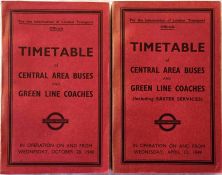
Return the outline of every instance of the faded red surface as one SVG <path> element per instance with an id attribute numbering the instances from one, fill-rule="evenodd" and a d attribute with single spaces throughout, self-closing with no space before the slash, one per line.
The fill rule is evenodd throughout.
<path id="1" fill-rule="evenodd" d="M 109 109 L 109 86 L 109 24 L 108 9 L 109 7 L 107 3 L 45 3 L 3 2 L 3 77 L 3 88 L 2 149 L 3 153 L 2 158 L 2 173 L 47 173 L 51 172 L 55 173 L 82 172 L 104 172 L 108 171 Z M 64 124 L 61 129 L 53 130 L 42 121 L 55 112 L 60 114 L 69 122 Z M 38 54 L 29 56 L 26 49 L 23 54 L 21 47 L 26 47 L 47 48 L 58 47 L 55 55 L 54 50 L 46 51 L 45 55 Z M 19 72 L 37 72 L 46 74 L 48 78 L 24 78 L 24 74 Z M 82 91 L 78 93 L 87 93 L 89 97 L 79 97 L 67 96 L 68 93 L 72 94 L 78 91 Z M 87 73 L 88 78 L 79 79 L 73 78 L 73 73 Z M 70 56 L 70 48 L 82 49 L 77 55 Z M 49 96 L 49 91 L 59 91 L 57 96 Z M 61 123 L 52 123 L 48 124 L 54 128 L 60 127 Z M 53 77 L 53 73 L 64 73 L 62 77 Z M 24 96 L 23 94 L 28 91 L 31 92 L 32 96 Z M 50 119 L 62 119 L 57 114 Z M 67 49 L 69 57 L 65 51 L 61 55 L 63 47 Z M 87 48 L 92 51 L 87 55 Z M 36 92 L 40 92 L 40 96 L 36 96 Z"/>
<path id="2" fill-rule="evenodd" d="M 114 172 L 214 172 L 220 170 L 221 160 L 221 138 L 220 99 L 220 22 L 220 8 L 219 3 L 191 2 L 159 2 L 135 3 L 118 2 L 114 3 L 113 14 L 114 52 L 114 137 Z M 168 130 L 174 124 L 155 124 L 155 121 L 160 121 L 160 117 L 166 114 L 165 120 L 172 120 L 169 114 L 174 116 L 180 123 L 173 129 L 169 131 L 159 128 L 161 126 Z M 139 44 L 132 44 L 132 42 L 161 43 L 170 43 L 168 44 L 157 44 L 156 50 L 149 51 L 140 50 Z M 145 73 L 135 73 L 135 67 L 154 67 L 156 71 Z M 182 86 L 192 86 L 199 90 L 190 91 L 176 89 Z M 138 91 L 135 90 L 135 85 L 146 85 L 147 89 L 150 85 L 152 90 L 144 90 L 144 86 L 142 90 Z M 197 69 L 195 73 L 184 73 L 186 67 Z M 189 51 L 186 49 L 182 52 L 182 43 L 188 43 Z M 159 90 L 164 85 L 170 86 L 170 90 Z M 178 44 L 180 50 L 179 52 L 176 46 L 172 50 L 174 42 Z M 174 70 L 164 72 L 164 68 Z M 204 43 L 204 50 L 200 43 Z"/>

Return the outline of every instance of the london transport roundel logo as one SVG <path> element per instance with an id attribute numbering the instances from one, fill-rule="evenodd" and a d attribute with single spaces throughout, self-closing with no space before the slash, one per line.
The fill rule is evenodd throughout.
<path id="1" fill-rule="evenodd" d="M 57 130 L 61 129 L 64 125 L 65 124 L 69 122 L 69 120 L 64 118 L 64 116 L 60 113 L 56 112 L 52 112 L 54 113 L 49 114 L 47 118 L 42 120 L 42 124 L 43 123 L 47 124 L 48 127 L 53 130 Z"/>
<path id="2" fill-rule="evenodd" d="M 181 124 L 181 121 L 179 120 L 177 120 L 175 116 L 169 113 L 164 113 L 166 114 L 161 115 L 159 119 L 154 121 L 154 125 L 155 124 L 159 125 L 160 129 L 162 129 L 164 131 L 171 131 L 176 128 L 176 126 Z"/>

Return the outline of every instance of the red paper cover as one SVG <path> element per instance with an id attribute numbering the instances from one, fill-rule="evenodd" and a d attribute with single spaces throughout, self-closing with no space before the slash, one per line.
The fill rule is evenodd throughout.
<path id="1" fill-rule="evenodd" d="M 113 39 L 114 57 L 113 82 L 114 96 L 113 107 L 114 123 L 113 148 L 114 152 L 113 156 L 114 172 L 218 172 L 221 168 L 221 141 L 220 86 L 220 2 L 115 2 L 113 8 Z"/>
<path id="2" fill-rule="evenodd" d="M 108 170 L 109 112 L 109 7 L 109 3 L 73 3 L 65 2 L 61 3 L 25 2 L 3 2 L 3 64 L 2 141 L 2 152 L 1 173 L 11 173 L 15 174 L 24 173 L 59 173 L 82 172 L 105 172 Z"/>

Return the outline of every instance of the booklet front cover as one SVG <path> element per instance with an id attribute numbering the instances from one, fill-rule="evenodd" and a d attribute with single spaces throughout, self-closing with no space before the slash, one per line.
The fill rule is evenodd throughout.
<path id="1" fill-rule="evenodd" d="M 2 2 L 3 16 L 3 97 L 2 107 L 3 111 L 2 120 L 2 152 L 1 173 L 11 173 L 15 174 L 26 173 L 44 173 L 103 172 L 108 171 L 109 155 L 109 96 L 104 94 L 109 94 L 109 3 L 103 3 L 35 2 Z"/>
<path id="2" fill-rule="evenodd" d="M 113 163 L 115 172 L 161 172 L 165 173 L 174 172 L 215 172 L 220 170 L 221 166 L 221 115 L 220 110 L 221 106 L 220 101 L 220 2 L 114 2 L 113 9 L 113 61 L 113 114 L 114 118 L 113 129 Z"/>

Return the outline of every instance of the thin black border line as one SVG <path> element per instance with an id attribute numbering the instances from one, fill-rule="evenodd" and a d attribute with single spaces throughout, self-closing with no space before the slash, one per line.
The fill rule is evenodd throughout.
<path id="1" fill-rule="evenodd" d="M 14 103 L 10 102 L 13 100 L 11 95 L 13 87 L 12 80 L 10 77 L 13 73 L 13 65 L 11 57 L 12 58 L 13 49 L 11 45 L 12 43 L 13 38 L 12 33 L 13 28 L 12 23 L 12 13 L 10 10 L 10 34 L 9 51 L 10 51 L 9 54 L 9 65 L 8 69 L 9 77 L 9 86 L 8 84 L 9 88 L 9 95 L 8 93 L 9 97 L 9 138 L 10 136 L 9 141 L 8 160 L 8 164 L 10 164 L 12 155 L 11 156 L 11 152 L 10 150 L 12 142 L 11 139 L 10 140 L 12 134 L 11 129 L 12 128 L 11 117 L 12 111 L 11 113 L 11 108 L 13 108 L 12 105 Z"/>
<path id="2" fill-rule="evenodd" d="M 98 96 L 98 103 L 101 103 L 98 106 L 99 111 L 98 112 L 98 123 L 98 133 L 99 131 L 98 138 L 98 162 L 60 162 L 62 163 L 57 162 L 53 163 L 45 162 L 40 163 L 36 162 L 12 162 L 12 154 L 11 150 L 12 142 L 12 112 L 13 106 L 12 108 L 13 102 L 12 104 L 13 98 L 13 22 L 12 24 L 13 18 L 13 12 L 17 13 L 32 14 L 32 10 L 26 10 L 10 10 L 10 35 L 9 52 L 10 50 L 9 59 L 9 112 L 9 137 L 8 158 L 8 165 L 57 165 L 88 166 L 95 166 L 97 167 L 102 165 L 102 149 L 101 151 L 102 145 L 102 107 L 103 109 L 102 103 L 103 93 L 102 89 L 103 71 L 102 67 L 103 67 L 102 63 L 103 45 L 102 40 L 103 42 L 103 20 L 102 15 L 103 15 L 102 11 L 93 11 L 85 10 L 81 13 L 85 13 L 98 14 L 98 50 L 99 48 L 98 57 L 98 69 L 99 73 L 98 82 L 98 87 L 99 91 Z M 52 12 L 60 13 L 64 13 L 62 12 L 68 13 L 73 12 L 70 14 L 75 13 L 75 11 L 76 10 L 64 11 L 60 10 L 58 11 L 52 10 L 48 10 L 48 11 L 44 9 L 45 10 L 33 10 L 36 12 L 42 12 L 51 14 L 55 14 Z M 76 11 L 78 14 L 82 11 Z"/>
<path id="3" fill-rule="evenodd" d="M 211 53 L 211 72 L 211 93 L 210 98 L 211 106 L 210 104 L 211 112 L 211 126 L 212 127 L 211 129 L 212 149 L 211 155 L 212 153 L 212 160 L 214 164 L 215 162 L 216 157 L 214 144 L 215 142 L 215 111 L 214 105 L 215 107 L 215 92 L 214 88 L 215 84 L 215 51 L 215 37 L 214 30 L 215 32 L 214 26 L 215 28 L 214 19 L 214 11 L 215 10 L 211 9 L 211 17 L 210 15 L 211 21 L 211 32 L 210 30 L 211 36 L 211 45 L 210 43 L 211 49 L 210 47 Z"/>
<path id="4" fill-rule="evenodd" d="M 180 13 L 186 12 L 190 12 L 190 11 L 198 13 L 200 12 L 198 11 L 205 12 L 213 9 L 207 8 L 137 8 L 139 9 L 135 8 L 121 8 L 121 10 L 126 11 L 141 12 L 145 13 L 148 12 L 146 13 L 155 12 L 153 13 L 158 12 L 163 12 L 163 13 L 167 11 L 171 13 L 172 13 L 176 12 L 174 13 L 182 12 Z"/>
<path id="5" fill-rule="evenodd" d="M 98 44 L 99 48 L 98 46 L 99 59 L 98 68 L 99 75 L 100 75 L 98 79 L 99 79 L 98 84 L 99 89 L 98 92 L 98 99 L 101 99 L 99 100 L 98 101 L 98 108 L 99 118 L 98 122 L 99 130 L 98 132 L 100 132 L 98 140 L 99 140 L 98 146 L 99 152 L 98 150 L 99 163 L 101 166 L 102 153 L 101 149 L 102 137 L 101 138 L 102 127 L 101 122 L 102 124 L 102 116 L 101 118 L 103 111 L 103 97 L 102 99 L 103 90 L 102 86 L 103 82 L 103 77 L 101 76 L 101 72 L 103 72 L 103 62 L 102 58 L 103 52 L 103 41 L 101 35 L 102 33 L 103 35 L 103 29 L 102 25 L 103 17 L 102 19 L 103 13 L 104 12 L 100 11 L 100 15 L 98 15 L 98 24 L 99 22 L 98 33 L 99 38 L 98 41 L 99 42 Z"/>
<path id="6" fill-rule="evenodd" d="M 110 25 L 109 24 L 110 30 L 109 29 L 110 33 L 110 60 L 109 58 L 110 62 L 110 67 L 109 65 L 110 71 L 109 73 L 110 77 L 109 81 L 110 83 L 110 98 L 109 96 L 110 100 L 110 126 L 109 124 L 110 130 L 110 137 L 109 141 L 110 139 L 109 150 L 109 157 L 110 155 L 109 161 L 109 165 L 110 163 L 109 167 L 112 171 L 113 167 L 113 153 L 112 155 L 113 149 L 113 132 L 112 134 L 113 130 L 113 112 L 112 108 L 113 104 L 113 88 L 112 90 L 113 83 L 113 79 L 112 75 L 113 71 L 112 67 L 113 67 L 112 57 L 113 53 L 111 52 L 113 52 L 113 48 L 112 43 L 113 45 L 112 30 L 113 32 L 112 28 L 113 24 L 112 26 L 112 21 L 113 9 L 111 5 L 110 10 L 110 15 L 109 19 Z"/>
<path id="7" fill-rule="evenodd" d="M 20 13 L 26 12 L 24 13 L 29 14 L 29 13 L 34 14 L 42 14 L 46 13 L 55 14 L 59 13 L 61 14 L 65 13 L 63 14 L 70 14 L 74 13 L 77 14 L 75 13 L 85 14 L 89 13 L 93 14 L 97 14 L 101 12 L 102 11 L 96 10 L 81 10 L 63 9 L 64 10 L 58 9 L 18 9 L 20 10 L 16 9 L 12 9 L 11 12 Z"/>
<path id="8" fill-rule="evenodd" d="M 169 9 L 165 8 L 157 9 L 131 9 L 121 8 L 120 11 L 121 25 L 120 23 L 121 29 L 121 45 L 120 43 L 121 49 L 121 62 L 122 76 L 121 74 L 122 87 L 121 91 L 122 93 L 121 97 L 122 119 L 122 132 L 121 137 L 122 135 L 121 149 L 122 147 L 121 162 L 122 164 L 127 163 L 135 164 L 140 163 L 160 163 L 186 164 L 184 165 L 192 164 L 196 165 L 213 164 L 215 163 L 215 146 L 214 133 L 215 135 L 214 126 L 215 118 L 214 107 L 214 102 L 215 96 L 214 87 L 215 83 L 214 74 L 214 65 L 215 54 L 214 47 L 214 36 L 215 38 L 214 31 L 214 12 L 213 8 L 196 8 L 192 9 L 190 8 Z M 211 123 L 210 127 L 211 137 L 211 161 L 205 160 L 167 160 L 169 161 L 161 160 L 163 161 L 157 160 L 125 160 L 125 106 L 125 88 L 124 86 L 125 82 L 125 78 L 124 74 L 125 70 L 125 12 L 123 11 L 128 11 L 132 12 L 139 11 L 152 12 L 156 11 L 157 12 L 162 11 L 171 13 L 172 12 L 198 12 L 196 13 L 205 12 L 210 12 L 210 44 L 211 42 L 210 50 L 210 54 L 211 56 L 210 61 L 210 65 L 213 69 L 212 71 L 212 68 L 210 72 L 211 86 L 212 86 L 210 91 L 211 95 L 210 100 Z"/>
<path id="9" fill-rule="evenodd" d="M 125 14 L 122 8 L 121 10 L 121 14 L 120 12 L 121 18 L 121 25 L 120 23 L 121 29 L 120 28 L 121 36 L 121 49 L 119 50 L 123 51 L 121 53 L 122 58 L 121 62 L 122 66 L 122 72 L 121 76 L 122 86 L 121 92 L 122 92 L 121 96 L 122 96 L 121 102 L 122 101 L 121 105 L 122 113 L 122 131 L 121 129 L 122 137 L 122 150 L 121 154 L 122 158 L 122 162 L 124 163 L 125 155 L 125 131 L 124 133 L 125 129 L 124 130 L 125 126 L 124 125 L 125 121 L 124 123 L 125 117 L 124 102 L 125 94 L 125 87 L 124 89 L 125 75 L 124 73 L 125 69 L 125 43 L 124 45 L 125 37 L 125 27 L 123 20 L 124 19 L 125 21 Z"/>

